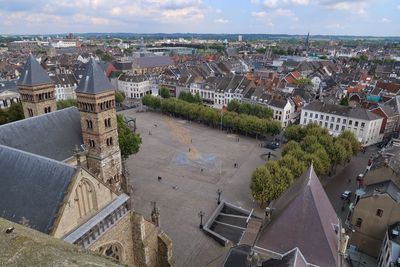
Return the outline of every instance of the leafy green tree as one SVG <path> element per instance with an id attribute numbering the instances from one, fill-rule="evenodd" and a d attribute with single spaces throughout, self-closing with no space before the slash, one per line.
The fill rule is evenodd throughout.
<path id="1" fill-rule="evenodd" d="M 312 86 L 313 84 L 311 80 L 307 78 L 301 78 L 296 80 L 295 79 L 294 84 L 299 85 L 308 85 Z"/>
<path id="2" fill-rule="evenodd" d="M 343 97 L 340 101 L 340 105 L 344 106 L 348 106 L 349 104 L 349 102 L 348 97 Z"/>
<path id="3" fill-rule="evenodd" d="M 142 142 L 141 138 L 139 134 L 132 131 L 126 124 L 122 115 L 117 115 L 118 135 L 119 146 L 121 151 L 121 155 L 123 159 L 127 159 L 129 156 L 138 152 L 140 148 L 140 146 Z"/>
<path id="4" fill-rule="evenodd" d="M 165 99 L 170 98 L 170 92 L 167 88 L 163 87 L 162 86 L 159 90 L 159 95 L 163 98 Z"/>
<path id="5" fill-rule="evenodd" d="M 5 111 L 2 109 L 0 109 L 0 125 L 5 124 L 8 122 L 8 119 L 6 111 Z"/>
<path id="6" fill-rule="evenodd" d="M 343 139 L 347 140 L 351 143 L 352 149 L 353 154 L 355 154 L 359 151 L 360 147 L 360 143 L 357 139 L 356 137 L 352 132 L 348 131 L 343 131 L 338 137 L 339 139 Z"/>
<path id="7" fill-rule="evenodd" d="M 13 103 L 7 110 L 7 118 L 8 122 L 18 121 L 19 120 L 24 119 L 24 115 L 22 105 L 21 103 Z"/>
<path id="8" fill-rule="evenodd" d="M 289 187 L 293 180 L 293 175 L 288 168 L 280 166 L 277 162 L 273 161 L 269 161 L 267 164 L 256 169 L 252 176 L 251 183 L 251 190 L 253 198 L 262 204 L 267 203 L 277 198 Z"/>
<path id="9" fill-rule="evenodd" d="M 115 100 L 117 104 L 121 104 L 125 99 L 125 93 L 122 91 L 116 90 L 115 93 Z"/>
<path id="10" fill-rule="evenodd" d="M 75 106 L 76 108 L 77 104 L 77 100 L 75 99 L 68 99 L 64 100 L 59 100 L 56 102 L 57 108 L 57 110 L 65 109 L 66 108 Z"/>
<path id="11" fill-rule="evenodd" d="M 288 141 L 293 140 L 299 142 L 303 139 L 305 134 L 305 130 L 299 125 L 290 125 L 292 126 L 287 127 L 284 132 L 284 136 Z"/>
<path id="12" fill-rule="evenodd" d="M 307 167 L 306 163 L 305 162 L 294 157 L 293 155 L 288 154 L 282 158 L 279 162 L 280 165 L 289 169 L 295 178 L 299 177 L 306 171 Z"/>
<path id="13" fill-rule="evenodd" d="M 283 147 L 282 152 L 282 156 L 284 156 L 290 152 L 290 151 L 297 150 L 302 150 L 302 149 L 299 143 L 293 140 L 290 141 Z"/>

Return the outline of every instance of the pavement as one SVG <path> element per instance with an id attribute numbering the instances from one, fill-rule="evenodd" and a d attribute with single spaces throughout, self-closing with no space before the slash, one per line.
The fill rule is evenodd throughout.
<path id="1" fill-rule="evenodd" d="M 149 219 L 151 212 L 151 202 L 156 200 L 160 213 L 161 229 L 165 231 L 173 241 L 173 250 L 176 266 L 218 266 L 217 262 L 222 262 L 228 249 L 219 244 L 200 230 L 198 212 L 205 211 L 205 217 L 203 222 L 207 221 L 217 205 L 217 188 L 222 190 L 221 199 L 248 210 L 254 209 L 254 214 L 263 217 L 263 212 L 251 196 L 250 187 L 251 174 L 256 168 L 264 163 L 269 150 L 259 146 L 260 142 L 254 139 L 234 135 L 199 124 L 151 112 L 136 113 L 133 109 L 121 112 L 137 119 L 137 131 L 141 134 L 142 144 L 139 152 L 128 159 L 127 164 L 130 175 L 130 182 L 133 187 L 133 208 Z M 272 159 L 277 158 L 279 152 L 272 151 Z M 158 181 L 157 176 L 163 177 Z M 233 167 L 236 162 L 238 167 Z"/>
<path id="2" fill-rule="evenodd" d="M 344 224 L 349 212 L 349 204 L 345 201 L 340 198 L 341 194 L 346 190 L 350 190 L 352 193 L 352 197 L 354 198 L 357 187 L 356 177 L 361 173 L 365 171 L 370 157 L 379 150 L 376 146 L 372 146 L 367 148 L 365 153 L 360 152 L 352 158 L 350 162 L 345 165 L 338 166 L 337 170 L 335 175 L 329 178 L 324 182 L 325 186 L 324 187 L 328 197 L 330 200 L 337 214 L 342 221 Z M 344 206 L 344 209 L 341 208 Z"/>

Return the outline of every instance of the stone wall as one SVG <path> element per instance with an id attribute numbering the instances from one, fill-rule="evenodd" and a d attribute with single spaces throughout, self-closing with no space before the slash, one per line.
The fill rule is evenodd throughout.
<path id="1" fill-rule="evenodd" d="M 55 95 L 55 88 L 53 84 L 44 85 L 32 87 L 24 86 L 19 86 L 18 91 L 20 94 L 24 113 L 24 117 L 27 118 L 40 115 L 45 114 L 45 108 L 50 107 L 51 112 L 56 111 L 57 109 Z M 39 100 L 39 96 L 47 93 L 50 95 L 50 98 L 44 99 Z M 32 109 L 32 114 L 29 114 L 28 109 Z"/>
<path id="2" fill-rule="evenodd" d="M 62 238 L 66 234 L 77 227 L 85 221 L 107 205 L 118 196 L 110 190 L 107 186 L 98 180 L 85 170 L 81 169 L 78 174 L 74 181 L 71 185 L 69 189 L 69 197 L 66 201 L 62 209 L 60 217 L 56 219 L 55 227 L 52 232 L 51 236 L 52 235 L 58 238 Z M 81 211 L 79 211 L 80 207 L 81 199 L 78 198 L 83 195 L 80 187 L 78 197 L 76 193 L 82 179 L 88 180 L 92 186 L 94 191 L 91 193 L 95 199 L 95 209 L 86 212 L 85 214 Z M 86 196 L 85 199 L 87 200 L 90 196 Z"/>
<path id="3" fill-rule="evenodd" d="M 122 258 L 120 259 L 121 263 L 127 264 L 131 266 L 136 266 L 134 259 L 134 252 L 132 235 L 131 218 L 129 213 L 110 229 L 101 237 L 88 248 L 91 250 L 96 251 L 103 250 L 113 244 L 120 244 L 122 248 L 121 254 Z"/>

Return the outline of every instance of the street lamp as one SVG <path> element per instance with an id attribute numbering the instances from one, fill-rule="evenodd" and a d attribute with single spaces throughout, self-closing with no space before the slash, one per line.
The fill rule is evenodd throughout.
<path id="1" fill-rule="evenodd" d="M 203 229 L 203 217 L 205 216 L 205 212 L 201 210 L 198 214 L 198 215 L 200 218 L 200 223 L 199 228 L 202 229 Z"/>
<path id="2" fill-rule="evenodd" d="M 221 202 L 221 196 L 222 190 L 218 188 L 217 192 L 218 196 L 217 204 L 219 205 Z"/>

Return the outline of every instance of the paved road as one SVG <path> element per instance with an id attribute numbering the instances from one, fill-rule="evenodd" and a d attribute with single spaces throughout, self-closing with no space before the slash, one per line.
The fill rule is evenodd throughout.
<path id="1" fill-rule="evenodd" d="M 367 148 L 366 154 L 359 152 L 357 156 L 353 157 L 350 163 L 346 166 L 344 168 L 340 166 L 338 168 L 337 174 L 328 181 L 325 187 L 325 190 L 330 200 L 338 215 L 344 224 L 346 218 L 348 214 L 348 206 L 346 203 L 344 211 L 342 208 L 344 202 L 339 196 L 346 190 L 351 190 L 354 198 L 354 193 L 357 187 L 356 178 L 359 174 L 365 171 L 368 161 L 371 155 L 379 150 L 375 146 Z M 351 179 L 350 184 L 347 180 Z M 340 167 L 343 170 L 339 170 Z"/>

